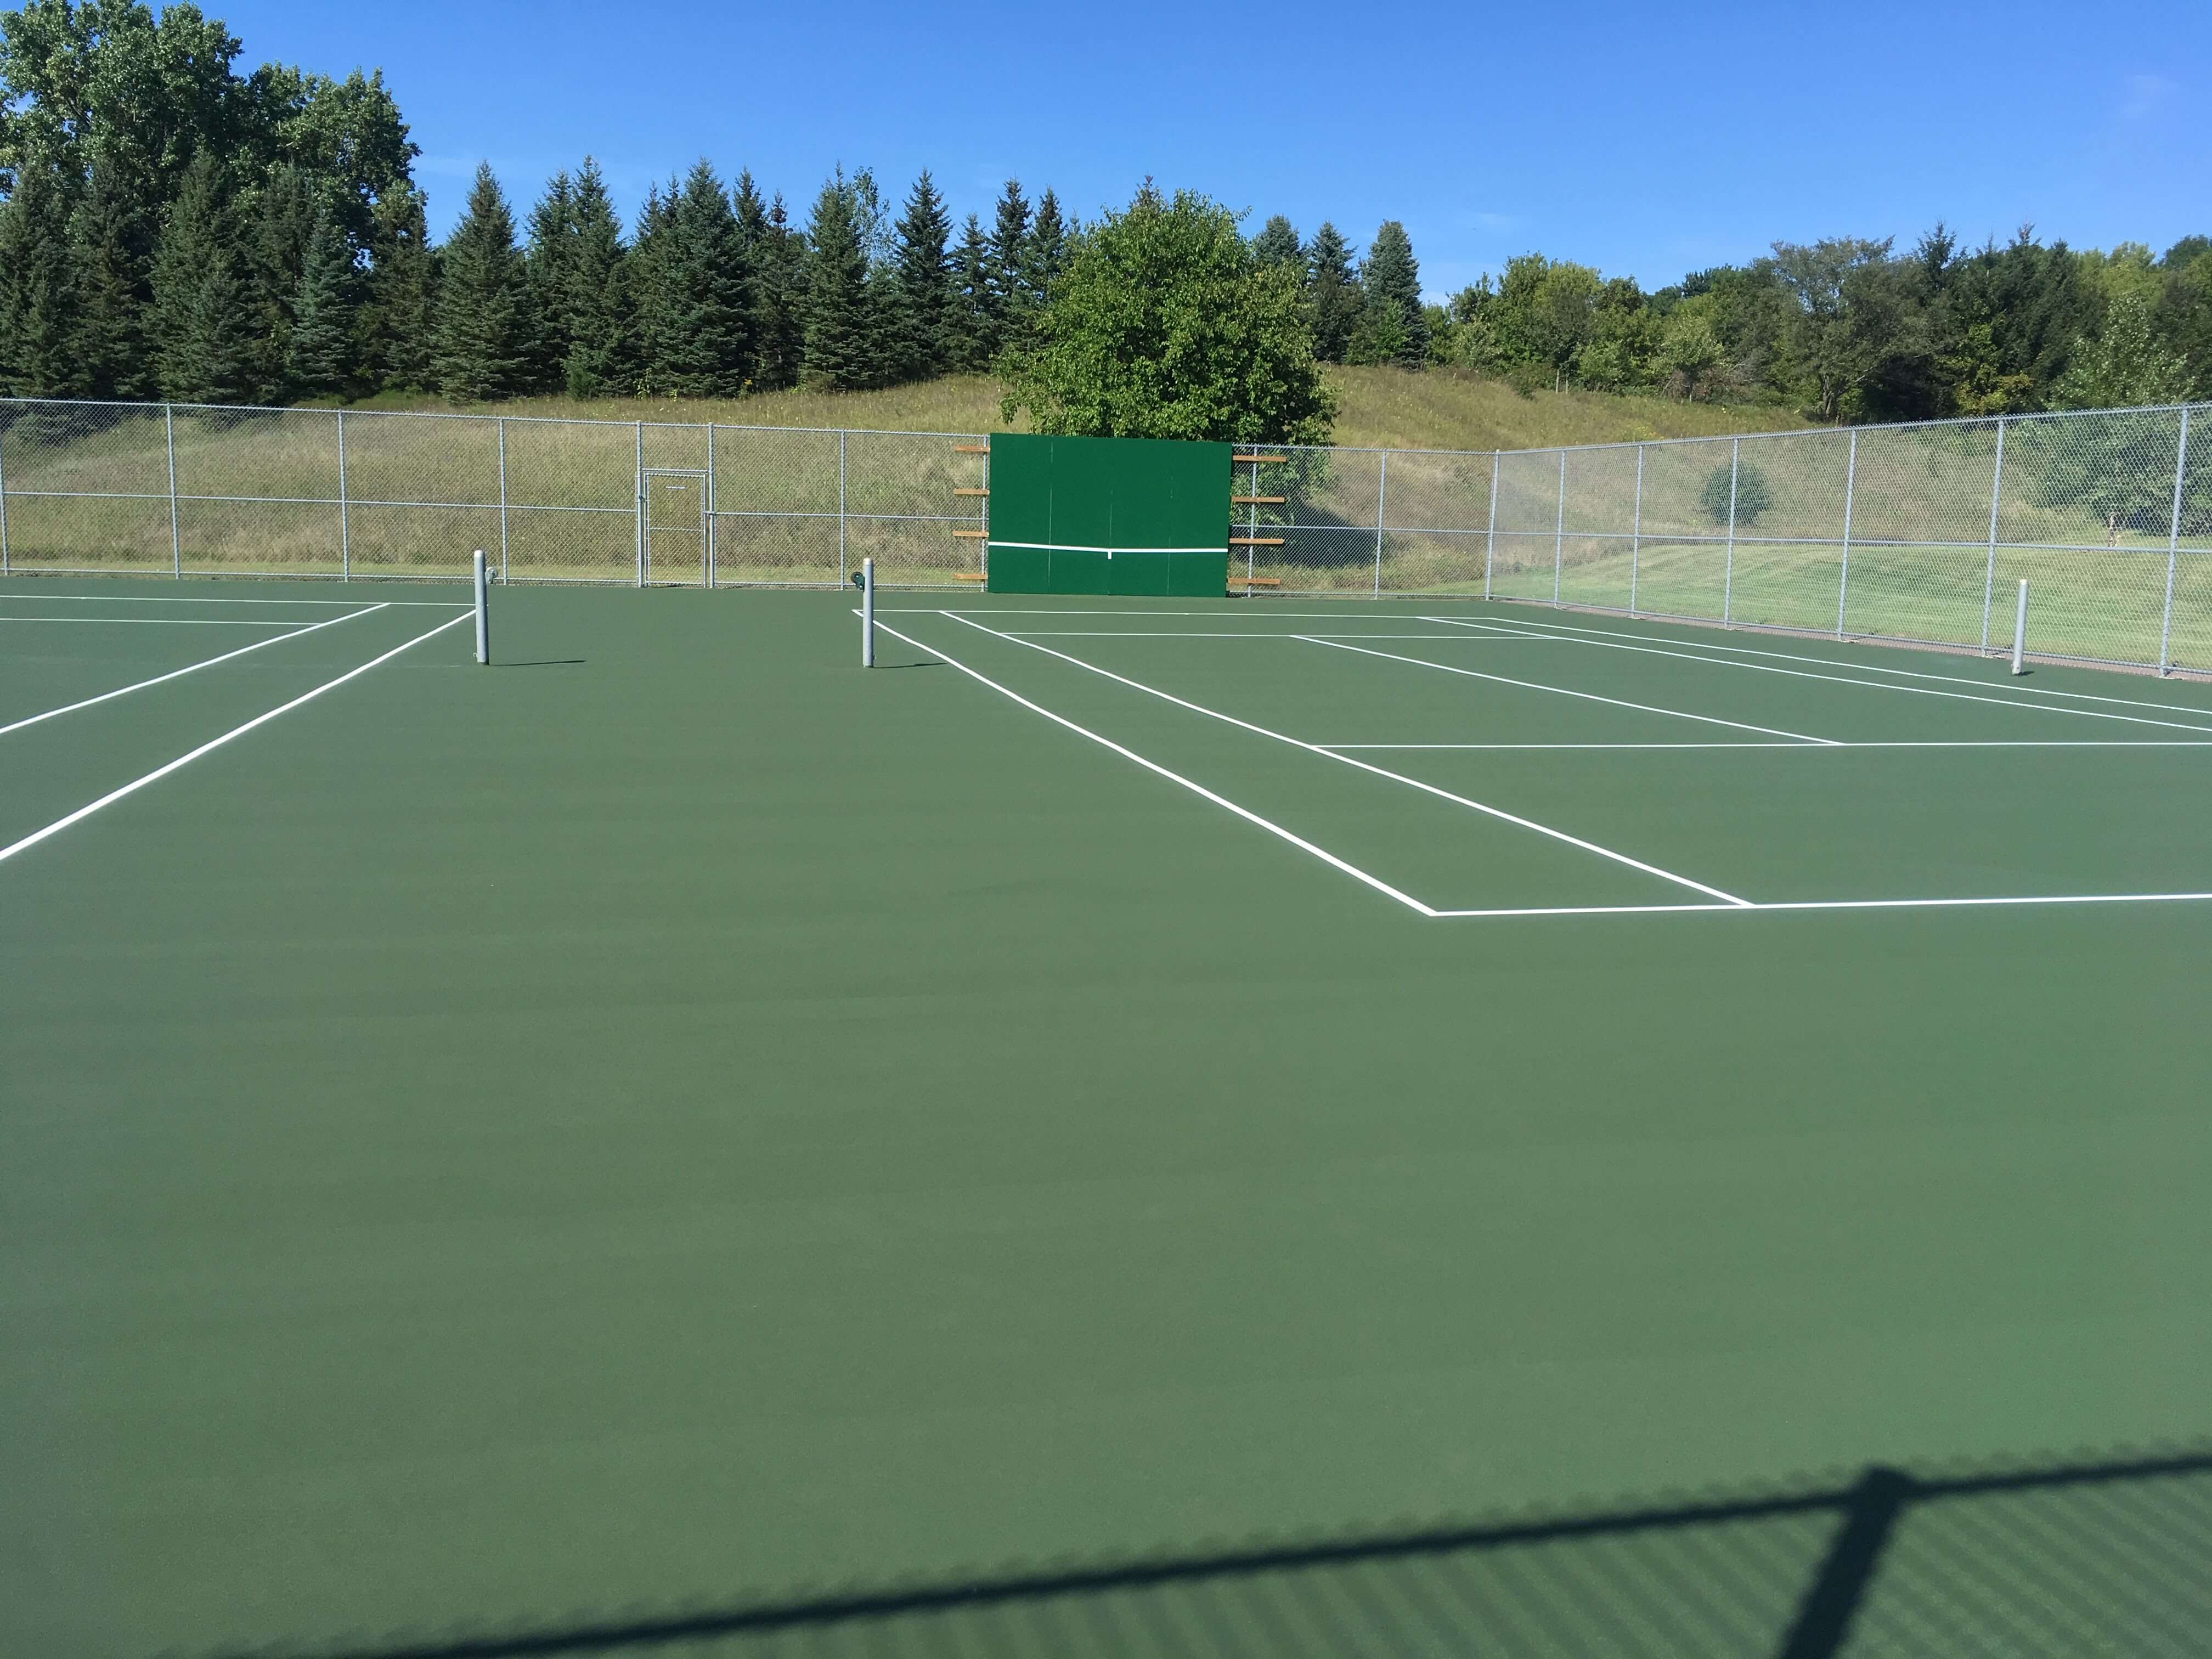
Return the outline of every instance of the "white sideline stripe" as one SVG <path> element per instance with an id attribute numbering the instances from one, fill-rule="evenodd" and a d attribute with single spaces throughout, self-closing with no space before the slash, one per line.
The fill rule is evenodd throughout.
<path id="1" fill-rule="evenodd" d="M 98 625 L 228 626 L 269 629 L 289 626 L 283 621 L 254 621 L 228 618 L 80 617 L 52 616 L 15 617 L 0 617 L 0 623 L 88 623 Z"/>
<path id="2" fill-rule="evenodd" d="M 1803 745 L 1837 746 L 1835 740 L 1637 702 L 1545 684 L 1525 681 L 1382 651 L 1376 651 L 1321 635 L 1297 635 L 1300 640 L 1325 647 L 1467 677 L 1702 723 L 1793 739 Z"/>
<path id="3" fill-rule="evenodd" d="M 1685 651 L 1626 644 L 1575 634 L 1535 635 L 1528 637 L 1551 638 L 1603 648 L 1674 658 L 1708 665 L 1729 667 L 1896 692 L 1978 702 L 2026 712 L 2091 718 L 2169 728 L 2212 732 L 2212 726 L 2096 710 L 2024 702 L 2014 697 L 1980 695 L 1860 678 L 1850 674 L 1826 674 Z M 1488 623 L 1469 623 L 1439 617 L 1424 617 L 1425 621 L 1481 633 L 1510 631 L 1510 625 Z"/>
<path id="4" fill-rule="evenodd" d="M 1674 644 L 1690 649 L 1760 657 L 1868 672 L 1978 687 L 1984 690 L 2009 692 L 2022 696 L 2062 697 L 2211 717 L 2212 710 L 2190 706 L 2034 686 L 2010 685 L 1966 677 L 1905 670 L 1874 664 L 1734 646 L 1668 635 L 1656 635 L 1518 618 L 1505 622 L 1452 622 L 1451 626 L 1528 629 L 1550 630 L 1530 637 L 1575 639 L 1589 636 L 1607 640 L 1631 640 L 1655 644 Z"/>
<path id="5" fill-rule="evenodd" d="M 1322 744 L 1315 746 L 1333 750 L 1467 750 L 1470 751 L 1662 750 L 1734 750 L 1809 751 L 1827 750 L 1967 749 L 2026 749 L 2155 750 L 2212 746 L 2212 739 L 2051 739 L 2048 740 L 1902 740 L 1840 741 L 1820 744 L 1761 742 L 1543 743 L 1508 744 L 1443 743 Z"/>
<path id="6" fill-rule="evenodd" d="M 1396 773 L 1197 704 L 1052 648 L 982 625 L 949 611 L 944 614 L 975 629 L 1054 658 L 1187 709 L 1401 784 L 1660 878 L 1706 894 L 1733 906 L 1747 906 L 1752 902 L 1547 825 L 1406 775 Z"/>
<path id="7" fill-rule="evenodd" d="M 383 603 L 313 623 L 163 674 L 1 726 L 0 737 L 68 713 L 89 707 L 226 662 L 265 647 L 387 608 Z"/>
<path id="8" fill-rule="evenodd" d="M 22 600 L 42 602 L 73 601 L 122 604 L 266 605 L 309 605 L 333 606 L 354 603 L 352 597 L 326 599 L 288 598 L 252 598 L 226 596 L 76 594 L 35 592 L 22 589 L 0 590 L 0 602 L 12 603 Z M 384 605 L 399 607 L 446 608 L 458 602 L 392 600 L 381 602 Z M 466 576 L 455 579 L 465 583 Z"/>
<path id="9" fill-rule="evenodd" d="M 1431 907 L 1281 826 L 1173 771 L 1012 691 L 935 647 L 926 644 L 878 620 L 877 628 L 936 657 L 960 672 L 1018 704 L 1208 800 L 1428 918 L 1439 914 Z"/>
<path id="10" fill-rule="evenodd" d="M 1696 904 L 1508 908 L 1433 910 L 1431 915 L 1438 919 L 1451 919 L 1714 912 L 1730 914 L 1914 908 L 1996 908 L 2031 906 L 2160 903 L 2212 901 L 2212 892 L 2165 893 L 1776 902 L 1764 902 L 1739 906 Z"/>
<path id="11" fill-rule="evenodd" d="M 471 619 L 472 611 L 450 619 L 370 660 L 279 706 L 253 718 L 10 844 L 0 848 L 0 863 L 9 860 L 254 729 L 365 673 L 440 633 Z"/>
<path id="12" fill-rule="evenodd" d="M 1035 550 L 1097 552 L 1110 555 L 1117 553 L 1218 553 L 1224 550 L 1218 547 L 1109 547 L 1062 544 L 1039 544 L 991 539 L 987 544 L 988 547 Z"/>
<path id="13" fill-rule="evenodd" d="M 1080 637 L 1147 639 L 1173 639 L 1299 640 L 1306 638 L 1375 639 L 1468 642 L 1470 636 L 1462 635 L 1368 633 L 1306 635 L 1289 633 L 1269 633 L 1253 630 L 1218 632 L 1193 631 L 1079 630 L 1024 629 L 1006 631 L 1014 637 Z M 1551 642 L 1545 635 L 1499 635 L 1499 642 L 1521 640 L 1536 642 Z"/>

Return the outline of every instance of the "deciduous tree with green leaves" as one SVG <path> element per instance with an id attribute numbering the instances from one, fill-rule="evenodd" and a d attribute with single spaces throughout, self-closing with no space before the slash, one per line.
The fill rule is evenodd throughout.
<path id="1" fill-rule="evenodd" d="M 1008 388 L 1001 413 L 1009 422 L 1025 409 L 1039 430 L 1056 434 L 1280 443 L 1323 443 L 1334 412 L 1334 395 L 1321 376 L 1297 272 L 1288 266 L 1259 264 L 1228 210 L 1192 191 L 1165 198 L 1148 181 L 1128 206 L 1086 230 L 1026 344 L 1008 349 L 999 367 Z"/>

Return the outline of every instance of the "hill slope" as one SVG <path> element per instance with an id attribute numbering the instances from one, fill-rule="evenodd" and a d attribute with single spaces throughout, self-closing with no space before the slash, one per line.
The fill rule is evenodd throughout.
<path id="1" fill-rule="evenodd" d="M 1475 450 L 1509 449 L 1795 428 L 1807 424 L 1791 412 L 1773 407 L 1686 404 L 1650 397 L 1626 397 L 1585 392 L 1519 393 L 1505 383 L 1452 368 L 1415 373 L 1391 368 L 1334 368 L 1328 372 L 1341 397 L 1334 442 L 1347 446 Z M 541 416 L 714 422 L 743 425 L 981 433 L 1000 428 L 1000 386 L 988 376 L 961 376 L 878 392 L 847 393 L 787 391 L 732 400 L 610 399 L 583 403 L 560 398 L 528 398 L 488 408 L 487 412 Z M 432 401 L 384 398 L 373 406 L 446 408 Z"/>

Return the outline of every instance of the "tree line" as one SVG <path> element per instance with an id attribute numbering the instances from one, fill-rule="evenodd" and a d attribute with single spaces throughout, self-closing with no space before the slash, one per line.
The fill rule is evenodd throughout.
<path id="1" fill-rule="evenodd" d="M 1843 237 L 1795 246 L 1647 293 L 1633 279 L 1530 252 L 1441 304 L 1425 303 L 1411 238 L 1388 221 L 1361 253 L 1329 222 L 1305 239 L 1280 215 L 1246 239 L 1216 203 L 1144 187 L 1127 209 L 1086 226 L 1010 180 L 989 215 L 955 227 L 945 197 L 925 171 L 894 210 L 866 167 L 825 179 L 800 222 L 745 171 L 726 182 L 705 161 L 655 187 L 626 228 L 593 161 L 556 176 L 520 222 L 488 167 L 479 167 L 459 224 L 434 244 L 411 167 L 419 153 L 380 75 L 331 78 L 276 64 L 237 74 L 240 40 L 186 3 L 154 13 L 140 0 L 31 0 L 0 20 L 0 392 L 21 396 L 249 403 L 350 400 L 393 390 L 476 403 L 526 395 L 723 397 L 800 385 L 851 391 L 987 370 L 1060 410 L 1132 410 L 1148 382 L 1115 356 L 1169 349 L 1212 361 L 1210 388 L 1165 422 L 1178 431 L 1224 396 L 1247 399 L 1232 424 L 1285 434 L 1327 423 L 1322 391 L 1231 392 L 1297 362 L 1456 366 L 1539 386 L 1787 404 L 1823 421 L 1890 420 L 2212 398 L 2212 239 L 2083 253 L 2032 235 L 1967 250 L 1941 224 L 1902 254 L 1888 241 Z M 1152 337 L 1110 322 L 1117 294 L 1155 322 Z M 1183 304 L 1226 310 L 1197 347 Z M 1115 229 L 1070 287 L 1084 250 Z"/>

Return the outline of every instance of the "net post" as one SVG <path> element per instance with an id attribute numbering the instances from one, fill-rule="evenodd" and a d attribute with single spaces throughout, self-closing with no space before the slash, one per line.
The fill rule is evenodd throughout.
<path id="1" fill-rule="evenodd" d="M 476 550 L 472 556 L 472 570 L 476 661 L 480 665 L 488 665 L 489 660 L 487 563 L 484 550 Z"/>
<path id="2" fill-rule="evenodd" d="M 864 668 L 874 667 L 875 588 L 872 556 L 865 556 L 862 561 L 860 577 L 862 590 L 861 610 L 861 664 Z"/>
<path id="3" fill-rule="evenodd" d="M 2011 665 L 2011 672 L 2016 676 L 2025 674 L 2024 646 L 2027 614 L 2029 583 L 2023 577 L 2019 582 Z"/>

